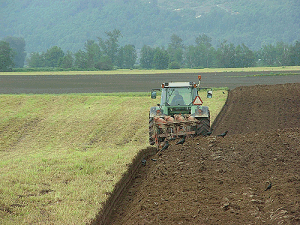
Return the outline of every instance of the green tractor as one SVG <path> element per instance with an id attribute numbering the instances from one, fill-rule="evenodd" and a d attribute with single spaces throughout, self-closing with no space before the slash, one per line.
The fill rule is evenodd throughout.
<path id="1" fill-rule="evenodd" d="M 202 89 L 207 89 L 207 98 L 212 98 L 212 88 L 200 88 L 201 75 L 198 75 L 199 83 L 191 82 L 175 82 L 163 83 L 160 89 L 152 89 L 151 98 L 155 100 L 157 91 L 161 91 L 161 103 L 156 106 L 150 108 L 149 117 L 149 141 L 150 145 L 156 145 L 159 149 L 165 141 L 181 137 L 192 136 L 207 135 L 210 131 L 210 112 L 208 106 L 202 106 L 203 103 L 197 92 Z"/>

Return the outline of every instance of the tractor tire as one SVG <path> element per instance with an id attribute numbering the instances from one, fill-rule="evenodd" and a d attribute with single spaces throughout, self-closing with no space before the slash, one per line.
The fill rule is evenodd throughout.
<path id="1" fill-rule="evenodd" d="M 195 129 L 196 136 L 200 136 L 201 135 L 206 136 L 207 134 L 210 130 L 210 118 L 208 117 L 204 118 L 197 118 L 198 121 L 200 121 L 200 123 L 196 125 L 196 131 Z"/>
<path id="2" fill-rule="evenodd" d="M 150 145 L 154 145 L 155 143 L 155 141 L 153 137 L 154 133 L 154 118 L 152 117 L 150 118 L 149 119 L 149 143 Z"/>

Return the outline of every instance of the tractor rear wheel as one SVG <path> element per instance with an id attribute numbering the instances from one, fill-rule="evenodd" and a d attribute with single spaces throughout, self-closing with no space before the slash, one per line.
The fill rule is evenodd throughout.
<path id="1" fill-rule="evenodd" d="M 208 117 L 204 118 L 198 118 L 196 119 L 200 122 L 196 125 L 196 131 L 195 129 L 196 135 L 196 136 L 200 136 L 201 135 L 206 136 L 207 134 L 210 130 L 210 118 Z"/>

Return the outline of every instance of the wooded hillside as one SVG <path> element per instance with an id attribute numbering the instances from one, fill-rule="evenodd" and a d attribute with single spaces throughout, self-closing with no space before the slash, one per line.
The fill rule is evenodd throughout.
<path id="1" fill-rule="evenodd" d="M 120 44 L 134 44 L 138 50 L 144 45 L 157 46 L 166 46 L 172 34 L 178 35 L 188 44 L 194 44 L 197 36 L 204 33 L 212 38 L 212 44 L 216 46 L 224 40 L 228 41 L 237 45 L 243 43 L 252 49 L 259 49 L 262 45 L 282 41 L 286 43 L 292 43 L 300 38 L 299 30 L 300 26 L 300 17 L 299 13 L 300 5 L 299 0 L 267 0 L 263 1 L 255 0 L 250 1 L 236 0 L 227 1 L 223 0 L 201 1 L 191 0 L 187 1 L 179 0 L 111 0 L 68 0 L 64 1 L 58 0 L 49 1 L 45 0 L 13 0 L 0 2 L 0 39 L 10 36 L 21 37 L 25 39 L 27 53 L 44 51 L 55 45 L 59 46 L 64 50 L 76 51 L 83 48 L 84 43 L 88 40 L 95 40 L 99 37 L 104 38 L 106 32 L 116 29 L 120 30 L 123 36 L 120 40 Z"/>

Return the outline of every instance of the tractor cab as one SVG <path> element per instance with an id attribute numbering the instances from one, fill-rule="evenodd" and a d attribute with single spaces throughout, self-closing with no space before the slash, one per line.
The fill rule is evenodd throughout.
<path id="1" fill-rule="evenodd" d="M 200 109 L 203 103 L 198 94 L 198 90 L 204 89 L 208 90 L 207 95 L 208 99 L 212 97 L 212 88 L 200 88 L 201 76 L 198 76 L 199 84 L 192 82 L 166 82 L 162 84 L 160 89 L 152 89 L 151 98 L 156 99 L 156 92 L 159 91 L 161 92 L 161 101 L 159 105 L 154 109 L 153 107 L 150 114 L 154 116 L 156 111 L 159 106 L 159 110 L 162 114 L 172 116 L 176 114 L 191 114 L 195 113 L 196 109 Z"/>
<path id="2" fill-rule="evenodd" d="M 163 84 L 164 88 L 162 88 L 161 99 L 161 105 L 164 106 L 186 106 L 191 105 L 193 101 L 198 94 L 197 90 L 194 86 L 194 82 L 177 82 L 175 83 L 165 83 Z"/>

